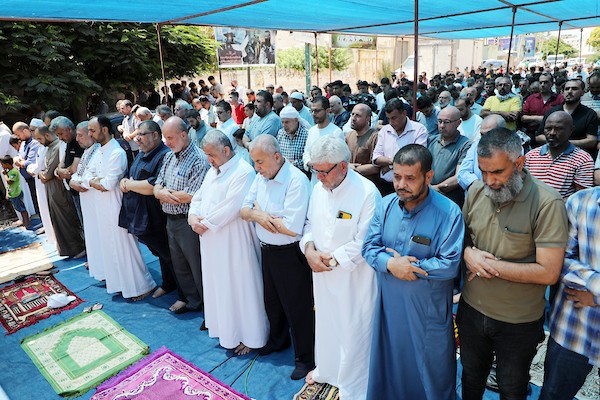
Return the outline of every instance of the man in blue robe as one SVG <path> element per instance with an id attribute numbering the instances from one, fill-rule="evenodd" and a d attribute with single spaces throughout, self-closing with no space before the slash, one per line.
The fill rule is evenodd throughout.
<path id="1" fill-rule="evenodd" d="M 456 364 L 452 314 L 452 300 L 453 280 L 458 275 L 465 230 L 461 211 L 455 203 L 428 187 L 433 176 L 431 152 L 421 145 L 408 145 L 397 151 L 393 161 L 393 182 L 396 193 L 385 197 L 376 211 L 365 239 L 362 253 L 366 260 L 377 272 L 378 287 L 367 399 L 411 399 L 446 400 L 455 398 Z"/>

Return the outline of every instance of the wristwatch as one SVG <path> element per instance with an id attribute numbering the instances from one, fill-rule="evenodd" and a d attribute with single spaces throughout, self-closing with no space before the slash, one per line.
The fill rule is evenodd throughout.
<path id="1" fill-rule="evenodd" d="M 338 264 L 338 263 L 334 256 L 332 254 L 332 258 L 329 261 L 329 265 L 332 269 L 333 268 L 339 265 Z"/>

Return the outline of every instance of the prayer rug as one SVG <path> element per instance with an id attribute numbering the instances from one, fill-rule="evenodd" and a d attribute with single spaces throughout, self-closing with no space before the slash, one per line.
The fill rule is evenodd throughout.
<path id="1" fill-rule="evenodd" d="M 149 347 L 123 328 L 102 311 L 80 314 L 62 323 L 22 340 L 21 346 L 53 388 L 59 395 L 67 397 L 79 396 L 143 357 L 149 353 Z"/>
<path id="2" fill-rule="evenodd" d="M 32 274 L 52 268 L 52 265 L 45 251 L 40 243 L 34 243 L 26 247 L 0 254 L 0 283 L 8 282 L 18 277 Z"/>
<path id="3" fill-rule="evenodd" d="M 118 399 L 122 400 L 139 398 L 147 400 L 159 400 L 163 399 L 176 400 L 180 399 L 243 400 L 250 400 L 250 398 L 234 390 L 166 348 L 162 347 L 150 355 L 101 385 L 97 389 L 91 400 L 99 400 Z"/>
<path id="4" fill-rule="evenodd" d="M 544 363 L 546 355 L 548 338 L 549 336 L 547 332 L 544 342 L 538 345 L 537 352 L 532 362 L 530 370 L 530 382 L 538 386 L 542 387 L 544 378 Z M 599 368 L 595 366 L 592 369 L 580 391 L 576 394 L 575 398 L 579 400 L 597 400 L 600 389 L 600 385 Z"/>
<path id="5" fill-rule="evenodd" d="M 14 228 L 4 229 L 0 230 L 0 254 L 24 247 L 28 246 L 37 240 L 37 236 L 32 232 L 18 227 Z"/>
<path id="6" fill-rule="evenodd" d="M 338 388 L 329 384 L 324 383 L 320 383 L 310 384 L 306 383 L 298 393 L 294 396 L 293 400 L 339 400 L 339 392 Z"/>
<path id="7" fill-rule="evenodd" d="M 0 289 L 0 322 L 7 331 L 7 334 L 11 334 L 25 327 L 33 324 L 54 314 L 57 314 L 65 310 L 71 309 L 84 302 L 54 277 L 51 275 L 44 277 L 33 277 L 26 280 Z M 47 306 L 47 300 L 50 295 L 63 293 L 69 296 L 73 295 L 76 299 L 64 307 L 54 309 Z"/>

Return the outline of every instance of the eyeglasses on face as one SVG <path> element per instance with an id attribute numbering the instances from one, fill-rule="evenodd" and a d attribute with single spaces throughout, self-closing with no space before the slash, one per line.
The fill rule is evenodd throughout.
<path id="1" fill-rule="evenodd" d="M 459 119 L 451 120 L 444 120 L 438 119 L 437 122 L 438 124 L 442 125 L 447 125 L 458 121 L 460 118 Z"/>
<path id="2" fill-rule="evenodd" d="M 324 176 L 326 176 L 332 172 L 339 164 L 340 163 L 336 164 L 333 167 L 326 171 L 318 170 L 312 167 L 311 165 L 310 170 L 310 171 L 315 174 L 320 174 Z"/>

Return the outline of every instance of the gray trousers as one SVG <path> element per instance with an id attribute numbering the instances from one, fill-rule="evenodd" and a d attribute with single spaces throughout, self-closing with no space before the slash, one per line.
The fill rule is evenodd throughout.
<path id="1" fill-rule="evenodd" d="M 203 307 L 203 299 L 201 265 L 199 236 L 192 230 L 187 221 L 187 215 L 176 215 L 178 216 L 167 215 L 167 232 L 172 263 L 174 272 L 182 293 L 186 297 L 187 303 L 187 308 L 194 310 L 201 310 Z"/>

